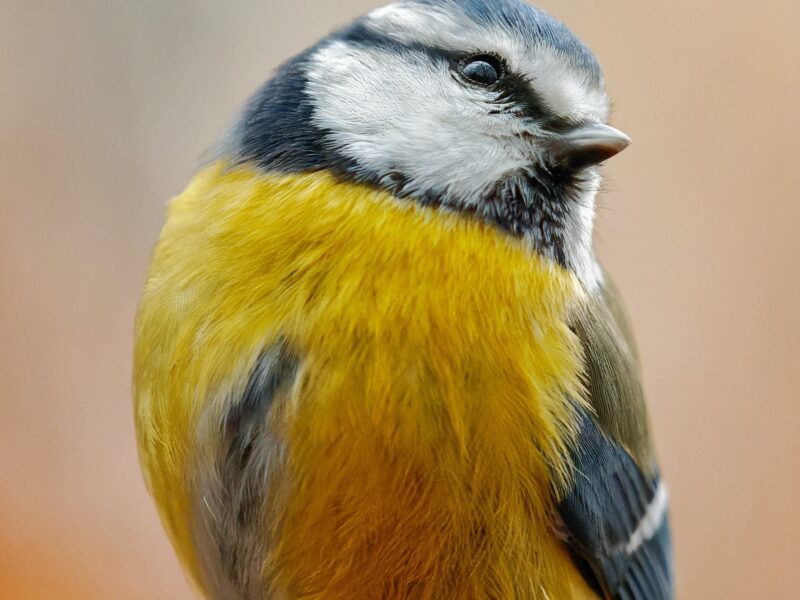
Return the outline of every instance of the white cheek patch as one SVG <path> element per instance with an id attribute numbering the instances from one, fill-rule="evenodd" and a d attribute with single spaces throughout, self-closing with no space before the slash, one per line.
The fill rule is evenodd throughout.
<path id="1" fill-rule="evenodd" d="M 406 2 L 400 2 L 376 10 L 366 17 L 365 23 L 375 31 L 403 44 L 419 44 L 456 51 L 493 52 L 503 57 L 513 71 L 529 78 L 534 88 L 553 112 L 560 116 L 577 121 L 605 121 L 608 117 L 608 100 L 602 84 L 598 85 L 588 79 L 568 56 L 552 48 L 521 37 L 520 32 L 511 28 L 478 24 L 456 8 L 446 11 L 439 7 Z"/>
<path id="2" fill-rule="evenodd" d="M 488 114 L 497 107 L 490 91 L 465 86 L 455 79 L 447 64 L 433 62 L 429 56 L 411 51 L 389 51 L 374 47 L 351 46 L 339 40 L 319 50 L 312 59 L 308 72 L 307 92 L 314 105 L 314 124 L 326 131 L 340 153 L 354 160 L 365 175 L 381 175 L 396 171 L 402 173 L 406 179 L 405 191 L 411 194 L 433 191 L 457 197 L 466 204 L 477 202 L 487 189 L 507 174 L 530 163 L 531 147 L 513 133 L 516 119 L 510 116 Z"/>

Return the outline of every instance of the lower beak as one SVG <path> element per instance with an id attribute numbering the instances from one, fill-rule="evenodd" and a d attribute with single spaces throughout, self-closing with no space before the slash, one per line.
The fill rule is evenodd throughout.
<path id="1" fill-rule="evenodd" d="M 605 124 L 593 123 L 569 130 L 551 141 L 550 156 L 553 165 L 573 170 L 578 170 L 601 163 L 614 156 L 629 146 L 631 142 L 630 138 L 622 132 Z"/>

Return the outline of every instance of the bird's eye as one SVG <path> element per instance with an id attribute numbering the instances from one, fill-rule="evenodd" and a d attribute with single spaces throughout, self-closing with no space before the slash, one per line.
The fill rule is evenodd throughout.
<path id="1" fill-rule="evenodd" d="M 461 67 L 461 72 L 466 78 L 475 83 L 482 85 L 491 85 L 497 83 L 502 74 L 503 68 L 500 60 L 496 57 L 489 55 L 482 55 L 480 56 L 472 57 L 464 62 Z"/>

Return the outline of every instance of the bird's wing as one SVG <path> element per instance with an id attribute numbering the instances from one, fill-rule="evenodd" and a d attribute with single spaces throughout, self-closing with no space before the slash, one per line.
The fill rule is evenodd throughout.
<path id="1" fill-rule="evenodd" d="M 651 444 L 636 354 L 628 326 L 613 284 L 608 282 L 592 303 L 576 316 L 573 327 L 583 344 L 586 363 L 586 375 L 591 411 L 579 407 L 580 429 L 572 454 L 575 470 L 574 483 L 559 506 L 566 541 L 575 560 L 584 576 L 603 597 L 616 600 L 668 600 L 673 597 L 672 564 L 667 491 L 661 479 Z"/>
<path id="2" fill-rule="evenodd" d="M 626 450 L 614 442 L 600 430 L 593 417 L 585 413 L 582 417 L 582 429 L 574 455 L 576 470 L 574 486 L 559 505 L 568 545 L 584 577 L 606 598 L 624 600 L 667 600 L 672 598 L 671 551 L 666 491 L 658 473 L 648 476 L 635 462 Z"/>
<path id="3" fill-rule="evenodd" d="M 295 356 L 283 341 L 277 341 L 264 350 L 253 365 L 244 389 L 226 405 L 222 414 L 205 421 L 210 430 L 199 427 L 198 435 L 209 437 L 208 446 L 216 449 L 210 464 L 201 473 L 197 484 L 199 491 L 196 498 L 194 538 L 199 560 L 203 567 L 206 591 L 216 597 L 238 597 L 244 592 L 256 596 L 261 588 L 261 572 L 266 540 L 259 534 L 259 519 L 265 502 L 271 472 L 283 464 L 281 443 L 271 430 L 272 414 L 281 411 L 296 380 L 299 365 Z"/>

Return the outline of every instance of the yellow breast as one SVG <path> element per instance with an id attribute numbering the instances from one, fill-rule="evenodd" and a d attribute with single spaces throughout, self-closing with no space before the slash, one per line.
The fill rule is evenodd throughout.
<path id="1" fill-rule="evenodd" d="M 572 434 L 569 398 L 581 398 L 581 349 L 564 322 L 582 295 L 573 276 L 532 253 L 526 244 L 473 219 L 403 201 L 367 187 L 340 182 L 328 174 L 274 175 L 216 164 L 203 171 L 173 204 L 157 250 L 137 322 L 135 391 L 140 448 L 146 476 L 180 556 L 202 587 L 203 579 L 191 531 L 194 487 L 204 454 L 215 442 L 198 434 L 198 419 L 222 415 L 243 385 L 261 349 L 281 338 L 300 359 L 300 377 L 274 417 L 274 433 L 286 450 L 280 468 L 274 474 L 264 533 L 270 540 L 263 573 L 276 597 L 341 598 L 568 598 L 573 574 L 552 532 L 553 491 L 570 475 L 564 449 Z"/>

